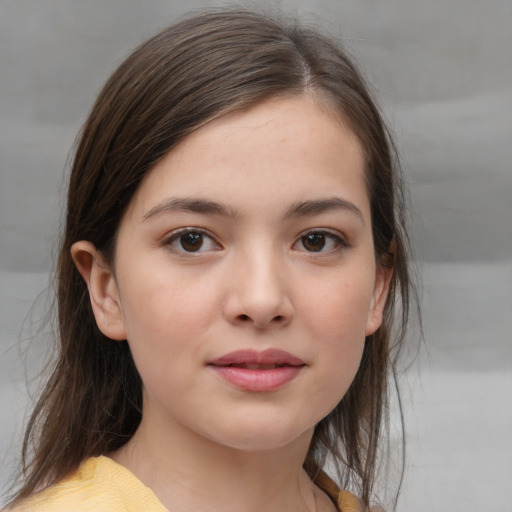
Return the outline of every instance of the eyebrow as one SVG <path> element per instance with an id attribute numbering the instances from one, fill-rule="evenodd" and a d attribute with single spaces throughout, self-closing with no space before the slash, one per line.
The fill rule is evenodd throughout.
<path id="1" fill-rule="evenodd" d="M 227 205 L 209 200 L 197 198 L 169 198 L 161 202 L 150 210 L 143 216 L 142 220 L 145 221 L 162 214 L 182 211 L 209 215 L 213 214 L 231 218 L 237 218 L 239 214 L 237 210 Z M 301 217 L 312 216 L 334 210 L 342 210 L 354 213 L 361 221 L 364 226 L 364 218 L 360 209 L 353 203 L 347 200 L 337 197 L 321 199 L 310 200 L 294 203 L 286 212 L 284 218 L 288 219 L 296 217 Z"/>
<path id="2" fill-rule="evenodd" d="M 181 211 L 203 214 L 211 214 L 234 218 L 238 217 L 238 211 L 226 205 L 209 200 L 194 198 L 170 198 L 163 201 L 151 209 L 144 215 L 142 220 L 145 221 L 164 213 L 169 213 Z"/>
<path id="3" fill-rule="evenodd" d="M 287 219 L 295 217 L 312 216 L 334 210 L 344 210 L 355 214 L 361 221 L 363 225 L 365 224 L 363 215 L 360 209 L 353 203 L 345 199 L 337 197 L 332 197 L 330 198 L 303 201 L 294 204 L 286 211 L 285 218 Z"/>

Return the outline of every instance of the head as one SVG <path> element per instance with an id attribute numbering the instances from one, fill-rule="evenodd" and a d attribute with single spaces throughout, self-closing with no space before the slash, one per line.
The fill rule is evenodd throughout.
<path id="1" fill-rule="evenodd" d="M 365 339 L 360 367 L 344 398 L 316 427 L 304 467 L 313 478 L 327 456 L 333 456 L 343 462 L 345 480 L 359 482 L 363 498 L 368 501 L 373 484 L 377 445 L 386 402 L 392 345 L 400 345 L 404 333 L 399 329 L 391 339 L 392 325 L 396 303 L 402 301 L 403 327 L 407 316 L 409 280 L 400 184 L 392 143 L 364 81 L 345 53 L 329 39 L 297 25 L 288 25 L 249 11 L 227 11 L 209 12 L 177 23 L 143 44 L 121 64 L 100 93 L 80 137 L 70 179 L 66 223 L 58 265 L 58 302 L 61 345 L 58 364 L 33 420 L 32 429 L 43 415 L 42 448 L 35 452 L 41 463 L 33 466 L 48 479 L 57 478 L 86 457 L 118 449 L 134 434 L 142 418 L 142 384 L 126 342 L 109 340 L 98 328 L 88 296 L 87 286 L 72 260 L 71 247 L 82 239 L 93 245 L 111 268 L 115 268 L 117 238 L 121 223 L 143 181 L 178 144 L 209 122 L 277 98 L 312 97 L 355 136 L 363 153 L 365 183 L 369 200 L 375 263 L 392 271 L 381 327 Z M 54 424 L 55 414 L 67 418 L 64 427 L 71 444 L 57 453 L 52 446 L 51 433 L 62 436 Z M 42 478 L 34 473 L 34 485 Z M 69 388 L 75 391 L 70 401 Z"/>

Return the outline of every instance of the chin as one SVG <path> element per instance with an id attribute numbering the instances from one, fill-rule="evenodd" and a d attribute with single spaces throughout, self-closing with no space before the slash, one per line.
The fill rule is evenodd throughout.
<path id="1" fill-rule="evenodd" d="M 260 451 L 277 450 L 298 443 L 303 443 L 308 447 L 315 427 L 303 429 L 298 429 L 296 425 L 286 428 L 273 422 L 270 424 L 264 424 L 260 423 L 248 425 L 246 424 L 238 425 L 236 429 L 230 429 L 222 435 L 209 435 L 209 439 L 221 445 L 237 450 L 244 451 Z"/>

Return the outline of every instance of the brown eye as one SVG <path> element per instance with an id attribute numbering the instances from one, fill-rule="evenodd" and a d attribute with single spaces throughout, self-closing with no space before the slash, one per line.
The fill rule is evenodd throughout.
<path id="1" fill-rule="evenodd" d="M 320 230 L 315 230 L 307 233 L 300 237 L 294 245 L 294 249 L 314 253 L 329 253 L 349 247 L 349 245 L 343 237 L 330 231 Z"/>
<path id="2" fill-rule="evenodd" d="M 164 241 L 164 245 L 170 248 L 173 252 L 182 254 L 199 253 L 220 249 L 219 244 L 210 236 L 206 233 L 192 228 L 186 228 L 177 231 L 172 234 Z"/>
<path id="3" fill-rule="evenodd" d="M 326 244 L 326 236 L 322 233 L 311 233 L 304 236 L 301 239 L 303 247 L 308 251 L 315 252 L 319 252 L 323 250 Z"/>
<path id="4" fill-rule="evenodd" d="M 179 242 L 181 246 L 185 251 L 190 252 L 195 252 L 201 249 L 203 245 L 203 234 L 201 233 L 190 232 L 184 234 L 179 237 Z"/>

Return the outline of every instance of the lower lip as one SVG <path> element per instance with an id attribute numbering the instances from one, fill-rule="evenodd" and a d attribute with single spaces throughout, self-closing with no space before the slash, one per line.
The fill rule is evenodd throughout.
<path id="1" fill-rule="evenodd" d="M 257 392 L 268 392 L 276 390 L 282 387 L 294 379 L 300 372 L 304 366 L 286 366 L 263 370 L 242 368 L 229 366 L 219 366 L 211 365 L 210 367 L 219 375 L 224 379 L 235 386 L 243 390 Z"/>

